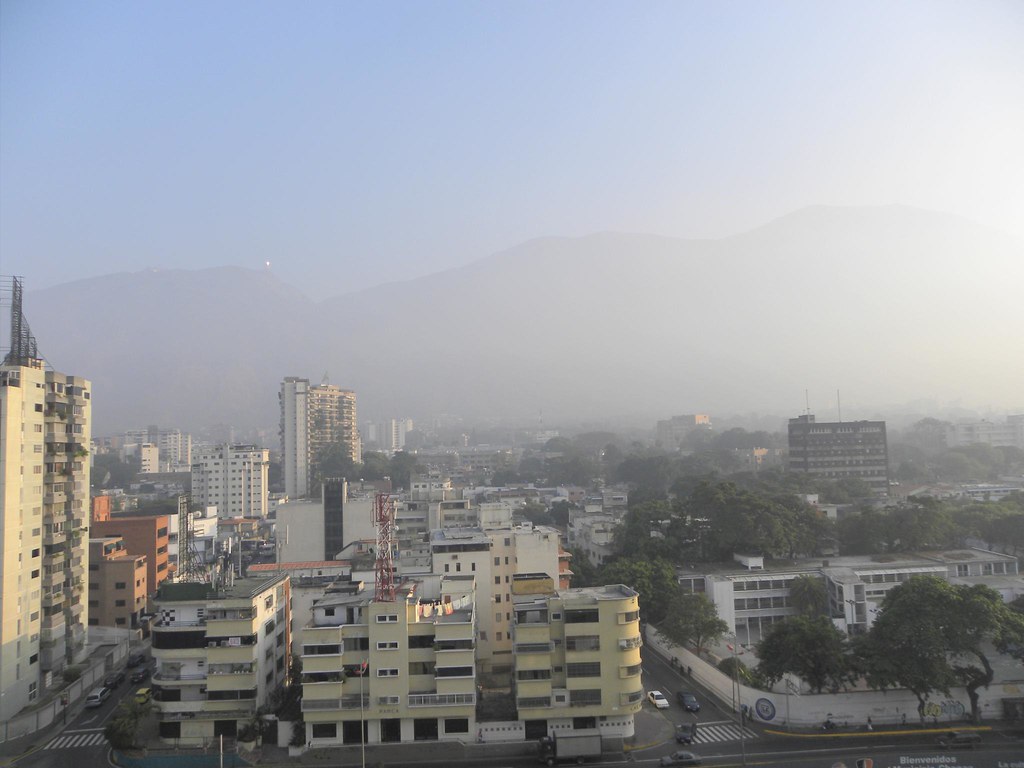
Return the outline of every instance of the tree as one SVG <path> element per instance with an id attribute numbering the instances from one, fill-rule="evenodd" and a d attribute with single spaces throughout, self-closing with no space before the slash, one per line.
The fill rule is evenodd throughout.
<path id="1" fill-rule="evenodd" d="M 412 474 L 417 471 L 422 471 L 422 467 L 418 463 L 415 455 L 402 451 L 398 451 L 392 456 L 390 462 L 390 475 L 393 484 L 395 488 L 409 489 Z"/>
<path id="2" fill-rule="evenodd" d="M 713 602 L 704 594 L 686 594 L 672 601 L 668 608 L 665 618 L 659 625 L 658 630 L 664 637 L 677 645 L 684 646 L 691 643 L 698 652 L 706 645 L 719 640 L 729 629 L 728 624 L 718 616 L 717 609 Z"/>
<path id="3" fill-rule="evenodd" d="M 795 674 L 808 683 L 817 694 L 826 688 L 835 692 L 850 679 L 852 670 L 846 638 L 826 616 L 795 616 L 773 624 L 768 634 L 758 645 L 758 674 L 771 685 L 777 682 L 787 672 Z"/>
<path id="4" fill-rule="evenodd" d="M 639 595 L 639 609 L 642 620 L 653 623 L 660 623 L 665 616 L 668 606 L 678 599 L 679 589 L 673 567 L 666 561 L 659 559 L 642 559 L 620 558 L 604 566 L 599 572 L 599 581 L 604 584 L 623 584 L 636 590 Z"/>
<path id="5" fill-rule="evenodd" d="M 794 579 L 790 588 L 790 604 L 803 616 L 812 617 L 828 615 L 828 597 L 826 588 L 823 580 L 809 575 L 801 575 Z"/>
<path id="6" fill-rule="evenodd" d="M 987 643 L 1005 649 L 1024 640 L 1024 618 L 1003 603 L 999 593 L 984 585 L 954 586 L 934 576 L 916 576 L 888 592 L 877 620 L 859 648 L 871 683 L 883 688 L 898 685 L 912 691 L 918 699 L 921 712 L 929 694 L 936 690 L 946 693 L 956 684 L 964 685 L 971 703 L 972 719 L 978 719 L 978 690 L 992 683 L 993 671 L 986 655 Z"/>
<path id="7" fill-rule="evenodd" d="M 571 557 L 571 569 L 573 573 L 572 582 L 573 587 L 599 586 L 598 571 L 593 565 L 583 551 L 578 549 L 570 549 Z"/>
<path id="8" fill-rule="evenodd" d="M 127 750 L 135 747 L 138 730 L 141 720 L 148 714 L 151 706 L 149 702 L 138 702 L 135 697 L 130 695 L 120 702 L 112 718 L 104 729 L 104 736 L 114 749 L 121 750 Z"/>

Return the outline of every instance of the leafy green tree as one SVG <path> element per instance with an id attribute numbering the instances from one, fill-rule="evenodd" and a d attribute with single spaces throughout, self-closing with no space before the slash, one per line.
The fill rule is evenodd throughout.
<path id="1" fill-rule="evenodd" d="M 598 578 L 602 584 L 623 584 L 636 590 L 639 595 L 639 609 L 642 620 L 652 623 L 660 623 L 664 618 L 668 607 L 679 598 L 679 589 L 673 568 L 670 563 L 660 559 L 644 559 L 620 558 L 607 564 L 600 569 Z"/>
<path id="2" fill-rule="evenodd" d="M 352 461 L 348 444 L 343 441 L 323 445 L 317 452 L 312 463 L 312 488 L 319 488 L 321 483 L 327 478 L 356 478 L 361 474 L 357 469 L 357 464 Z"/>
<path id="3" fill-rule="evenodd" d="M 665 617 L 658 626 L 658 632 L 673 643 L 682 646 L 691 645 L 699 652 L 706 644 L 717 642 L 729 629 L 728 624 L 718 616 L 717 609 L 713 602 L 704 594 L 685 594 L 672 601 L 669 606 Z"/>
<path id="4" fill-rule="evenodd" d="M 790 603 L 802 616 L 809 617 L 826 616 L 828 612 L 828 597 L 826 588 L 823 580 L 809 575 L 801 575 L 794 579 L 790 588 Z"/>
<path id="5" fill-rule="evenodd" d="M 423 468 L 419 465 L 415 455 L 402 451 L 398 451 L 392 456 L 389 465 L 390 476 L 394 487 L 398 488 L 407 489 L 410 487 L 411 477 L 414 472 L 423 471 Z"/>
<path id="6" fill-rule="evenodd" d="M 666 554 L 666 548 L 663 532 L 666 525 L 672 518 L 673 512 L 670 504 L 665 500 L 641 504 L 628 510 L 621 523 L 614 531 L 613 547 L 618 555 L 628 558 L 639 558 L 660 557 Z"/>
<path id="7" fill-rule="evenodd" d="M 529 501 L 517 510 L 517 514 L 528 520 L 535 525 L 552 525 L 554 521 L 545 504 L 534 501 Z"/>
<path id="8" fill-rule="evenodd" d="M 584 552 L 578 549 L 569 550 L 572 556 L 571 563 L 571 569 L 573 573 L 572 582 L 573 587 L 599 586 L 598 571 L 592 564 Z"/>
<path id="9" fill-rule="evenodd" d="M 141 721 L 148 713 L 151 707 L 149 702 L 141 703 L 137 701 L 134 696 L 130 695 L 121 701 L 104 730 L 104 736 L 114 749 L 121 750 L 127 750 L 135 747 L 139 728 Z"/>
<path id="10" fill-rule="evenodd" d="M 846 639 L 827 616 L 808 617 L 804 616 L 794 616 L 773 624 L 768 634 L 758 645 L 759 664 L 757 669 L 760 676 L 770 684 L 777 682 L 786 672 L 795 674 L 808 683 L 817 694 L 826 688 L 835 692 L 851 678 L 851 661 Z"/>
<path id="11" fill-rule="evenodd" d="M 390 463 L 387 455 L 381 452 L 369 451 L 362 454 L 362 470 L 361 477 L 366 480 L 381 480 L 388 476 L 390 469 Z"/>
<path id="12" fill-rule="evenodd" d="M 999 649 L 1024 641 L 1024 618 L 1003 603 L 999 594 L 985 585 L 954 586 L 934 576 L 916 576 L 889 591 L 877 620 L 859 648 L 870 682 L 881 688 L 900 686 L 912 691 L 918 699 L 921 712 L 928 695 L 935 690 L 948 694 L 950 687 L 964 685 L 971 703 L 973 720 L 978 718 L 978 690 L 992 683 L 993 671 L 985 650 L 990 642 Z"/>

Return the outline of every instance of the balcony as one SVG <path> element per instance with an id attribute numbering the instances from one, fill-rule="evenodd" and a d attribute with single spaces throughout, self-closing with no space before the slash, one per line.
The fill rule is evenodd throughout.
<path id="1" fill-rule="evenodd" d="M 205 683 L 207 680 L 207 675 L 202 673 L 188 673 L 184 674 L 175 672 L 156 672 L 152 678 L 154 682 L 159 682 L 161 685 L 172 686 L 176 684 L 182 684 L 187 685 Z"/>
<path id="2" fill-rule="evenodd" d="M 427 694 L 410 694 L 408 697 L 408 707 L 450 706 L 464 706 L 475 705 L 476 701 L 476 697 L 475 693 L 449 693 L 445 694 L 435 693 Z"/>
<path id="3" fill-rule="evenodd" d="M 309 699 L 304 697 L 302 700 L 302 711 L 319 711 L 331 709 L 344 709 L 349 710 L 353 709 L 368 708 L 370 705 L 370 696 L 367 692 L 363 694 L 346 695 L 339 698 L 321 699 Z"/>
<path id="4" fill-rule="evenodd" d="M 251 618 L 247 619 L 238 618 L 230 619 L 207 616 L 206 622 L 208 627 L 207 631 L 209 635 L 226 637 L 231 636 L 248 636 L 254 633 L 253 621 Z"/>
<path id="5" fill-rule="evenodd" d="M 637 636 L 638 637 L 621 639 L 618 642 L 618 649 L 622 651 L 642 648 L 643 643 L 641 637 Z"/>

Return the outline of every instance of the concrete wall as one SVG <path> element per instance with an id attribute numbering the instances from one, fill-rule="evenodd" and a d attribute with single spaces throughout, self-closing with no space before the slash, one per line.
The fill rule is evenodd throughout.
<path id="1" fill-rule="evenodd" d="M 787 723 L 797 727 L 817 727 L 829 717 L 838 725 L 866 726 L 869 716 L 874 726 L 918 722 L 918 701 L 911 692 L 904 690 L 877 691 L 867 690 L 833 694 L 785 693 L 783 683 L 776 686 L 780 691 L 763 691 L 740 684 L 739 705 L 747 705 L 753 719 L 768 726 L 785 727 Z M 710 664 L 684 648 L 674 645 L 660 637 L 655 628 L 649 626 L 646 631 L 645 644 L 667 659 L 676 658 L 682 670 L 689 668 L 693 679 L 728 706 L 734 702 L 733 681 Z M 937 691 L 926 703 L 927 723 L 950 723 L 963 721 L 970 718 L 970 702 L 963 688 L 953 688 L 949 697 Z M 1024 697 L 1024 686 L 1016 683 L 993 684 L 989 689 L 981 689 L 979 706 L 982 719 L 998 719 L 1002 717 L 1002 699 Z"/>

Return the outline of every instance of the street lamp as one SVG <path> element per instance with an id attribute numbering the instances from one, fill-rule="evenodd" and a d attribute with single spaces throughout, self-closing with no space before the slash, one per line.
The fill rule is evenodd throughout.
<path id="1" fill-rule="evenodd" d="M 738 639 L 734 634 L 733 637 L 734 643 L 727 644 L 728 649 L 732 652 L 733 664 L 734 704 L 734 709 L 738 703 L 738 707 L 740 730 L 741 762 L 742 766 L 746 766 L 745 740 L 743 708 L 740 685 L 738 675 L 738 665 L 739 667 L 738 655 L 742 655 L 743 651 L 737 651 Z"/>

